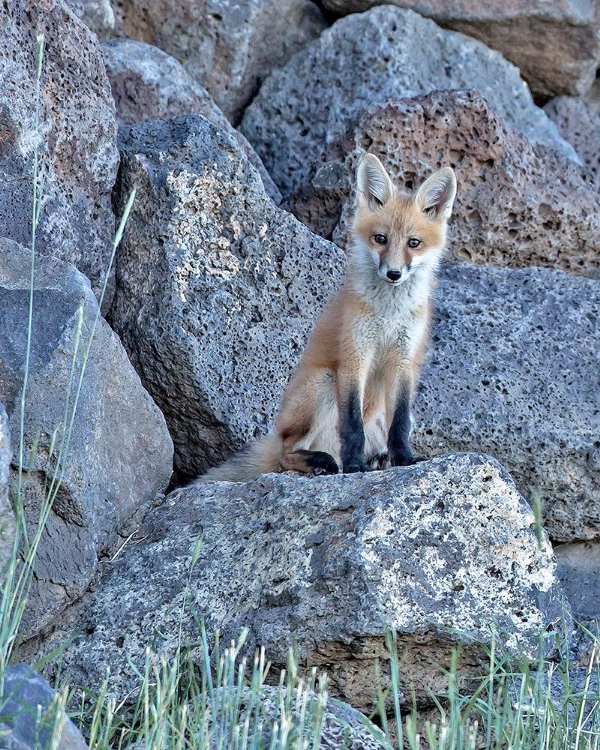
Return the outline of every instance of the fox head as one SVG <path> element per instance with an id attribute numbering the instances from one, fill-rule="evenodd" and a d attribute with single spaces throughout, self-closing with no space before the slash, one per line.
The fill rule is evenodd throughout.
<path id="1" fill-rule="evenodd" d="M 400 285 L 418 268 L 426 266 L 435 268 L 441 257 L 446 239 L 446 229 L 456 192 L 456 180 L 453 170 L 448 167 L 442 168 L 431 176 L 411 195 L 404 194 L 395 187 L 380 161 L 373 154 L 365 154 L 359 166 L 357 176 L 357 208 L 354 220 L 354 236 L 355 252 L 361 265 L 366 265 L 376 271 L 379 278 L 392 285 Z"/>

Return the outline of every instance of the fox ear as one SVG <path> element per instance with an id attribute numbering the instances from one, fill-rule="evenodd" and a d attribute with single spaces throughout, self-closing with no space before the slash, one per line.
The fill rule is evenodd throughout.
<path id="1" fill-rule="evenodd" d="M 358 168 L 357 179 L 357 184 L 359 195 L 366 199 L 371 207 L 384 205 L 393 196 L 394 190 L 392 182 L 385 169 L 377 157 L 371 154 L 366 154 L 362 159 Z"/>
<path id="2" fill-rule="evenodd" d="M 442 218 L 447 220 L 450 216 L 456 192 L 456 179 L 453 170 L 449 167 L 445 167 L 438 171 L 426 180 L 418 190 L 415 197 L 415 202 L 420 209 L 434 219 Z"/>

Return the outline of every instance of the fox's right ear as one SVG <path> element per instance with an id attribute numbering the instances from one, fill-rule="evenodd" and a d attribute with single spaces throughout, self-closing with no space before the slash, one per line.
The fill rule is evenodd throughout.
<path id="1" fill-rule="evenodd" d="M 357 186 L 359 194 L 359 198 L 365 199 L 371 208 L 382 206 L 393 196 L 394 191 L 393 184 L 385 169 L 377 157 L 371 154 L 366 154 L 362 159 L 358 167 L 357 180 Z"/>

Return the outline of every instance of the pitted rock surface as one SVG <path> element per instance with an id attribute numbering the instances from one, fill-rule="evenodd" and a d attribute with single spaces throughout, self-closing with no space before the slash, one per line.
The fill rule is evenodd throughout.
<path id="1" fill-rule="evenodd" d="M 23 498 L 29 528 L 33 528 L 39 519 L 41 502 L 53 486 L 57 492 L 40 544 L 22 634 L 26 638 L 35 634 L 69 603 L 83 594 L 96 571 L 99 553 L 113 547 L 118 541 L 117 533 L 141 507 L 147 507 L 167 486 L 172 468 L 172 446 L 162 414 L 145 391 L 116 335 L 98 314 L 98 306 L 87 279 L 72 266 L 47 256 L 36 260 L 31 346 L 30 371 L 26 390 L 23 464 L 32 473 L 23 479 Z M 8 240 L 0 240 L 0 400 L 6 404 L 12 435 L 19 435 L 21 393 L 24 375 L 29 303 L 29 251 Z M 15 485 L 18 455 L 13 456 L 13 481 Z M 37 453 L 30 455 L 37 440 Z"/>
<path id="2" fill-rule="evenodd" d="M 341 19 L 264 82 L 259 93 L 245 112 L 241 129 L 257 151 L 284 197 L 306 182 L 311 166 L 318 161 L 326 146 L 342 137 L 357 121 L 366 108 L 443 89 L 479 89 L 492 109 L 536 144 L 549 145 L 576 160 L 575 151 L 559 135 L 555 125 L 533 103 L 530 92 L 514 66 L 479 42 L 456 32 L 447 31 L 412 11 L 387 5 Z"/>
<path id="3" fill-rule="evenodd" d="M 0 235 L 26 245 L 30 243 L 34 154 L 35 143 L 39 148 L 38 176 L 43 205 L 37 230 L 37 250 L 73 263 L 90 278 L 94 291 L 98 293 L 108 269 L 115 223 L 111 205 L 111 192 L 118 168 L 117 129 L 111 92 L 96 38 L 60 0 L 20 0 L 0 6 L 0 118 L 2 137 L 0 152 L 0 170 L 3 187 L 0 199 Z M 44 33 L 45 41 L 40 96 L 40 125 L 36 126 L 36 33 Z"/>
<path id="4" fill-rule="evenodd" d="M 410 188 L 421 183 L 437 169 L 450 165 L 456 170 L 458 192 L 452 215 L 447 257 L 452 260 L 466 260 L 479 264 L 516 267 L 535 265 L 549 266 L 587 275 L 600 275 L 600 197 L 581 167 L 552 150 L 534 146 L 493 112 L 479 92 L 444 91 L 396 102 L 364 112 L 354 129 L 329 147 L 307 183 L 291 196 L 288 203 L 290 210 L 316 233 L 335 240 L 342 247 L 348 246 L 348 230 L 355 203 L 355 174 L 365 149 L 379 158 L 399 185 Z"/>
<path id="5" fill-rule="evenodd" d="M 8 418 L 4 406 L 0 402 L 0 585 L 3 585 L 6 566 L 11 559 L 15 530 L 15 520 L 9 490 L 9 472 L 12 455 L 8 425 Z"/>
<path id="6" fill-rule="evenodd" d="M 511 473 L 520 491 L 530 502 L 539 493 L 543 504 L 544 524 L 551 538 L 558 541 L 600 539 L 600 282 L 542 268 L 514 270 L 474 267 L 464 263 L 444 268 L 435 297 L 436 312 L 431 344 L 415 406 L 413 442 L 416 452 L 427 457 L 440 451 L 481 450 L 495 457 Z"/>
<path id="7" fill-rule="evenodd" d="M 133 184 L 138 186 L 137 198 L 117 257 L 117 293 L 110 317 L 143 381 L 164 413 L 176 447 L 176 464 L 181 473 L 193 478 L 266 429 L 273 421 L 281 395 L 317 315 L 332 291 L 343 282 L 345 255 L 338 247 L 313 235 L 291 215 L 278 209 L 265 194 L 260 178 L 235 140 L 201 117 L 180 117 L 122 129 L 121 200 L 125 200 Z"/>
<path id="8" fill-rule="evenodd" d="M 509 3 L 477 1 L 464 2 L 460 0 L 390 0 L 395 5 L 411 9 L 434 20 L 441 25 L 464 33 L 481 41 L 491 48 L 498 50 L 519 69 L 535 95 L 546 98 L 558 94 L 582 95 L 592 84 L 600 55 L 599 37 L 600 19 L 597 3 L 574 0 L 513 0 Z M 389 0 L 323 0 L 323 7 L 336 14 L 343 15 L 365 11 L 374 6 L 388 4 Z"/>
<path id="9" fill-rule="evenodd" d="M 397 630 L 403 705 L 411 705 L 411 686 L 420 705 L 431 702 L 430 692 L 442 691 L 446 679 L 439 666 L 448 666 L 452 647 L 462 640 L 460 679 L 481 673 L 482 645 L 490 643 L 492 628 L 497 627 L 509 649 L 519 647 L 525 653 L 537 653 L 539 633 L 556 625 L 562 614 L 560 590 L 556 583 L 551 545 L 543 532 L 538 545 L 532 511 L 517 491 L 510 477 L 493 459 L 479 454 L 448 454 L 410 468 L 312 479 L 284 474 L 268 474 L 244 485 L 221 483 L 197 485 L 175 492 L 145 518 L 137 542 L 108 567 L 98 587 L 83 606 L 78 632 L 85 633 L 61 655 L 62 670 L 74 683 L 98 686 L 109 666 L 114 697 L 124 696 L 137 679 L 128 661 L 139 668 L 144 662 L 147 644 L 166 657 L 177 648 L 180 632 L 183 643 L 197 642 L 200 619 L 204 618 L 209 632 L 219 627 L 223 644 L 236 636 L 241 625 L 249 628 L 248 654 L 261 644 L 276 669 L 286 665 L 289 646 L 295 642 L 301 667 L 327 670 L 331 692 L 365 713 L 373 708 L 375 697 L 374 659 L 385 654 L 384 633 L 386 624 Z M 192 658 L 202 658 L 194 648 Z"/>
<path id="10" fill-rule="evenodd" d="M 243 135 L 232 126 L 204 88 L 196 82 L 179 62 L 159 49 L 148 44 L 127 39 L 114 39 L 104 42 L 101 46 L 104 61 L 109 79 L 119 121 L 124 124 L 131 125 L 155 119 L 161 119 L 183 114 L 197 114 L 203 116 L 234 137 L 245 151 L 250 161 L 259 172 L 267 193 L 278 204 L 281 200 L 281 195 L 255 151 Z"/>
<path id="11" fill-rule="evenodd" d="M 318 6 L 310 0 L 237 0 L 233 3 L 228 0 L 113 0 L 116 20 L 115 35 L 143 41 L 158 47 L 181 62 L 195 80 L 204 86 L 232 123 L 236 124 L 249 100 L 254 96 L 265 76 L 273 70 L 280 67 L 292 56 L 321 33 L 326 25 Z"/>
<path id="12" fill-rule="evenodd" d="M 106 37 L 112 35 L 115 25 L 115 15 L 110 0 L 66 0 L 66 3 L 91 31 L 92 31 L 101 39 Z"/>
<path id="13" fill-rule="evenodd" d="M 595 190 L 600 191 L 600 115 L 592 109 L 587 107 L 583 101 L 572 97 L 560 96 L 553 99 L 546 104 L 544 110 L 550 119 L 555 122 L 562 136 L 574 147 L 584 167 L 586 177 Z"/>

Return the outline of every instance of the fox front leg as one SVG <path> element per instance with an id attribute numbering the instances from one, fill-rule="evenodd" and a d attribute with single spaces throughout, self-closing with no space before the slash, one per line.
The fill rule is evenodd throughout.
<path id="1" fill-rule="evenodd" d="M 353 367 L 349 370 L 338 372 L 337 381 L 339 420 L 339 433 L 341 449 L 341 460 L 344 473 L 351 473 L 371 471 L 371 467 L 364 461 L 365 439 L 363 416 L 363 404 L 365 379 L 368 368 L 367 363 L 359 360 L 355 362 Z"/>
<path id="2" fill-rule="evenodd" d="M 393 407 L 393 416 L 388 435 L 388 449 L 392 466 L 406 466 L 414 464 L 421 459 L 414 457 L 410 446 L 411 422 L 412 381 L 407 378 L 401 380 L 396 393 L 395 403 Z"/>

